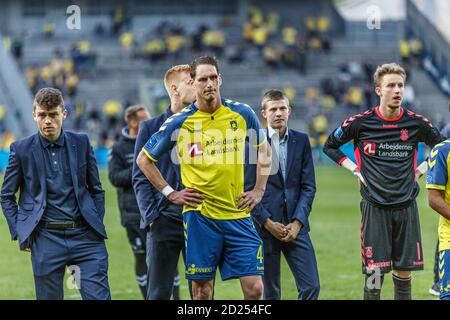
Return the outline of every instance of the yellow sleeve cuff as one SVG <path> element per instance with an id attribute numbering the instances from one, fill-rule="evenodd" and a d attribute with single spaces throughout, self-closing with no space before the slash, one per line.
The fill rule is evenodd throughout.
<path id="1" fill-rule="evenodd" d="M 426 189 L 430 189 L 445 190 L 445 186 L 443 186 L 432 184 L 426 184 Z"/>
<path id="2" fill-rule="evenodd" d="M 144 147 L 142 150 L 151 161 L 156 162 L 158 161 L 152 157 L 146 150 Z"/>

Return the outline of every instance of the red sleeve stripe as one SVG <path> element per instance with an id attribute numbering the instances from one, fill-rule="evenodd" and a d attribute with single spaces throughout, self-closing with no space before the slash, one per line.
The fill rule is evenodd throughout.
<path id="1" fill-rule="evenodd" d="M 346 156 L 342 158 L 338 161 L 338 165 L 341 166 L 343 161 L 344 161 L 349 158 Z"/>

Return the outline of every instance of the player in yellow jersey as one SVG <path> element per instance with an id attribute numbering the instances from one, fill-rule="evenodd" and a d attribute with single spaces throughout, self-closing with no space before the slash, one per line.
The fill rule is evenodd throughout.
<path id="1" fill-rule="evenodd" d="M 429 206 L 440 214 L 438 234 L 439 234 L 439 264 L 440 300 L 450 300 L 450 182 L 449 178 L 450 162 L 450 139 L 438 144 L 432 149 L 428 163 L 426 187 L 428 191 Z"/>
<path id="2" fill-rule="evenodd" d="M 145 145 L 137 159 L 137 164 L 152 184 L 172 202 L 183 205 L 183 219 L 185 231 L 186 251 L 186 278 L 192 281 L 193 299 L 211 299 L 213 292 L 213 281 L 218 266 L 223 280 L 239 278 L 245 299 L 262 299 L 263 283 L 261 277 L 264 271 L 262 242 L 254 227 L 249 213 L 262 199 L 270 171 L 271 157 L 270 150 L 267 146 L 265 135 L 253 110 L 247 105 L 229 100 L 221 99 L 220 88 L 222 81 L 219 71 L 218 62 L 214 57 L 203 56 L 194 60 L 190 68 L 190 72 L 196 97 L 196 101 L 168 119 Z M 185 189 L 177 192 L 164 180 L 154 163 L 165 153 L 171 150 L 176 145 L 176 155 L 172 154 L 172 161 L 179 161 L 181 170 L 181 179 Z M 257 178 L 254 188 L 244 193 L 244 159 L 246 139 L 256 148 L 249 150 L 258 150 L 258 155 L 249 159 L 257 159 Z"/>

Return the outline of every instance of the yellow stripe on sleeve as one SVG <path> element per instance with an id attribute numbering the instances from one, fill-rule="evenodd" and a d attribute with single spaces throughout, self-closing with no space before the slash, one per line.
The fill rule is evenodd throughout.
<path id="1" fill-rule="evenodd" d="M 426 184 L 426 188 L 429 189 L 445 190 L 445 186 L 443 186 L 432 184 Z"/>
<path id="2" fill-rule="evenodd" d="M 151 161 L 156 162 L 158 161 L 152 157 L 145 149 L 144 147 L 142 150 L 147 156 Z"/>

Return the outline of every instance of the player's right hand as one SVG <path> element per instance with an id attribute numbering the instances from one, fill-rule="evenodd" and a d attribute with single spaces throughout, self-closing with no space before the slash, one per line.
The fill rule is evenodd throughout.
<path id="1" fill-rule="evenodd" d="M 367 186 L 367 182 L 366 184 L 365 180 L 360 172 L 358 168 L 356 168 L 353 172 L 353 173 L 358 179 L 358 183 L 361 188 L 361 182 L 366 188 Z"/>
<path id="2" fill-rule="evenodd" d="M 180 191 L 174 191 L 170 193 L 167 197 L 170 201 L 176 204 L 181 205 L 186 205 L 192 207 L 196 207 L 202 203 L 205 197 L 196 190 L 191 188 L 187 188 Z"/>

